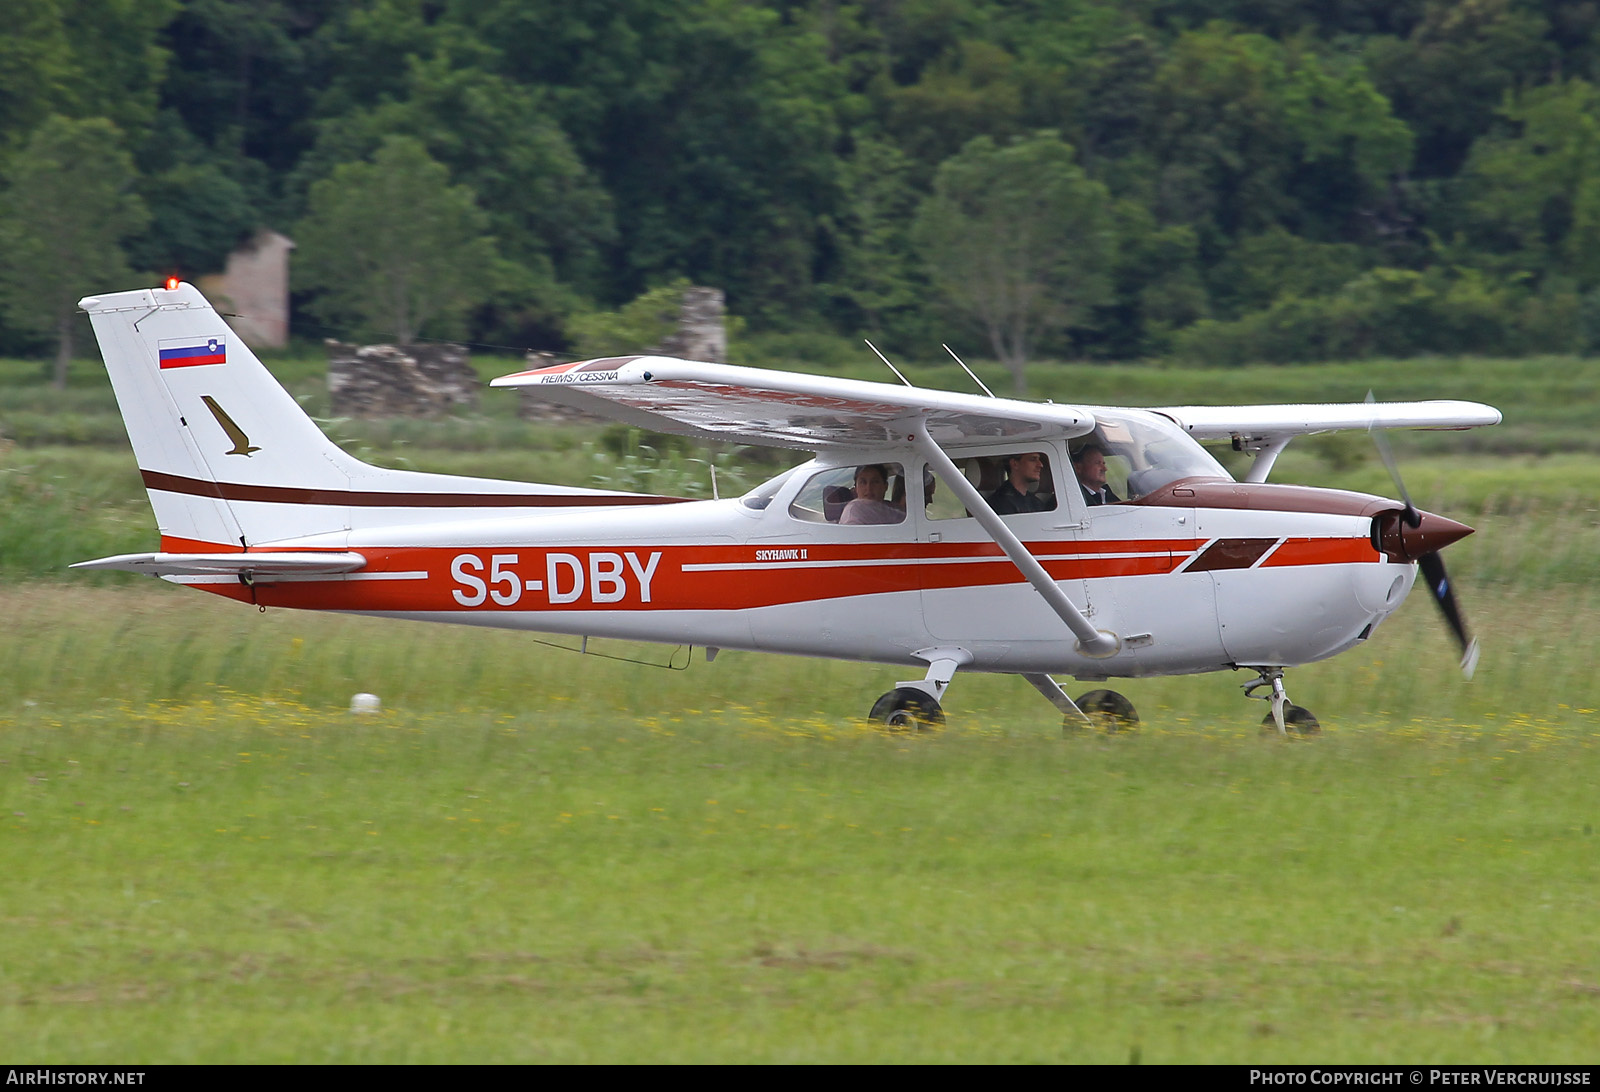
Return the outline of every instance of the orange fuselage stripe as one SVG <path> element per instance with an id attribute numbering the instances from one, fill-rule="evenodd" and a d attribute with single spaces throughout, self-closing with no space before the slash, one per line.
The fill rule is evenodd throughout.
<path id="1" fill-rule="evenodd" d="M 735 610 L 883 593 L 1018 584 L 1024 578 L 992 543 L 926 543 L 788 546 L 780 544 L 749 545 L 516 547 L 349 547 L 365 555 L 368 564 L 350 578 L 262 581 L 251 590 L 233 581 L 198 584 L 204 590 L 265 605 L 309 609 L 399 611 Z M 1204 540 L 1029 543 L 1050 577 L 1062 581 L 1170 574 L 1204 546 Z M 1381 560 L 1365 538 L 1303 539 L 1286 540 L 1261 567 L 1363 563 Z M 237 547 L 163 537 L 163 548 L 173 552 L 237 552 Z"/>

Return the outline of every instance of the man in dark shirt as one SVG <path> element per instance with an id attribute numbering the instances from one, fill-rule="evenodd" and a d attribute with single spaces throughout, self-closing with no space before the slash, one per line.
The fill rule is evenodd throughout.
<path id="1" fill-rule="evenodd" d="M 986 498 L 988 503 L 997 514 L 1006 515 L 1048 511 L 1054 506 L 1047 503 L 1035 492 L 1040 484 L 1044 463 L 1043 453 L 1030 452 L 1007 456 L 1008 480 Z"/>
<path id="2" fill-rule="evenodd" d="M 1107 486 L 1107 467 L 1104 450 L 1096 443 L 1089 443 L 1070 455 L 1087 506 L 1097 506 L 1121 501 Z"/>

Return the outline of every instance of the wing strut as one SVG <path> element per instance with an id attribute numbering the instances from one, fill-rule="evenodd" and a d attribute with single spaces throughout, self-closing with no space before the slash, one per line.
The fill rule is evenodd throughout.
<path id="1" fill-rule="evenodd" d="M 918 421 L 910 438 L 916 448 L 1023 575 L 1078 639 L 1077 650 L 1080 654 L 1097 659 L 1109 657 L 1119 651 L 1121 643 L 1117 635 L 1096 629 L 1071 601 L 1017 537 L 988 504 L 938 445 L 929 436 L 924 422 Z"/>

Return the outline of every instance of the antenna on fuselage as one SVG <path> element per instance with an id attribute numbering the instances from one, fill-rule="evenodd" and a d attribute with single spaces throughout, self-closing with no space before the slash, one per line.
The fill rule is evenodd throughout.
<path id="1" fill-rule="evenodd" d="M 942 343 L 942 347 L 951 355 L 973 381 L 991 398 L 996 397 L 990 389 L 982 381 L 947 344 Z"/>
<path id="2" fill-rule="evenodd" d="M 879 358 L 901 381 L 904 385 L 915 388 L 906 378 L 870 340 L 863 339 L 868 346 Z"/>

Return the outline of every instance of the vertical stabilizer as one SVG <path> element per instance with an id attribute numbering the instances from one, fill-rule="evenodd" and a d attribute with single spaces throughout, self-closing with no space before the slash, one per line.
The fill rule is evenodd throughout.
<path id="1" fill-rule="evenodd" d="M 336 505 L 255 505 L 235 503 L 262 489 L 287 485 L 336 493 L 348 491 L 352 476 L 367 468 L 331 443 L 194 286 L 184 283 L 169 289 L 148 289 L 86 298 L 79 303 L 90 317 L 164 539 L 229 547 L 349 529 L 349 509 Z"/>

